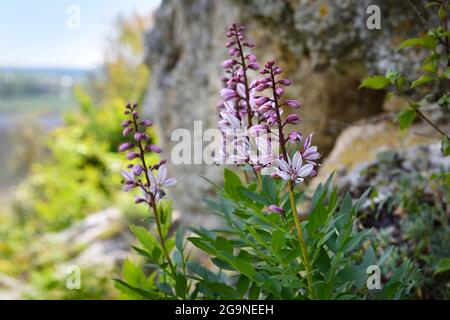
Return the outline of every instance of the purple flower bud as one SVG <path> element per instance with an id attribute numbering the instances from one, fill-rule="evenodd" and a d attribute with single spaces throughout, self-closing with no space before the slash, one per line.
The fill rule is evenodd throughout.
<path id="1" fill-rule="evenodd" d="M 127 121 L 123 121 L 121 125 L 123 128 L 124 126 L 124 128 L 129 126 L 132 122 L 131 120 L 125 120 Z"/>
<path id="2" fill-rule="evenodd" d="M 282 96 L 284 93 L 284 89 L 280 87 L 276 88 L 276 94 L 278 98 Z"/>
<path id="3" fill-rule="evenodd" d="M 236 87 L 236 91 L 238 95 L 242 98 L 246 98 L 246 94 L 245 85 L 242 83 L 238 83 Z"/>
<path id="4" fill-rule="evenodd" d="M 277 82 L 283 85 L 287 86 L 291 85 L 291 81 L 287 79 L 282 79 Z"/>
<path id="5" fill-rule="evenodd" d="M 121 144 L 118 150 L 119 152 L 123 152 L 130 149 L 134 147 L 134 145 L 130 143 L 124 143 L 122 144 Z"/>
<path id="6" fill-rule="evenodd" d="M 300 119 L 299 115 L 295 114 L 290 114 L 286 119 L 286 123 L 297 124 L 300 120 Z"/>
<path id="7" fill-rule="evenodd" d="M 274 68 L 274 74 L 281 74 L 283 70 L 281 69 L 283 68 L 276 66 L 278 67 Z"/>
<path id="8" fill-rule="evenodd" d="M 253 48 L 254 46 L 254 44 L 250 42 L 246 41 L 244 43 L 243 41 L 243 46 L 250 48 Z"/>
<path id="9" fill-rule="evenodd" d="M 226 32 L 225 36 L 226 34 L 226 37 L 231 37 L 235 34 L 231 31 L 227 31 L 229 32 Z"/>
<path id="10" fill-rule="evenodd" d="M 133 113 L 132 114 L 135 119 L 138 119 L 139 117 L 139 115 L 137 111 L 133 111 Z"/>
<path id="11" fill-rule="evenodd" d="M 260 97 L 255 100 L 255 102 L 257 106 L 261 106 L 269 101 L 269 98 L 264 96 Z"/>
<path id="12" fill-rule="evenodd" d="M 252 70 L 257 71 L 259 69 L 259 65 L 256 63 L 250 63 L 247 67 Z"/>
<path id="13" fill-rule="evenodd" d="M 131 109 L 131 104 L 130 103 L 126 103 L 128 104 L 124 107 L 127 109 Z"/>
<path id="14" fill-rule="evenodd" d="M 229 59 L 225 60 L 222 64 L 222 67 L 226 69 L 230 68 L 231 67 L 235 64 L 236 61 L 233 59 Z"/>
<path id="15" fill-rule="evenodd" d="M 300 107 L 300 103 L 296 100 L 292 99 L 286 99 L 284 103 L 288 106 L 292 108 L 296 109 Z"/>
<path id="16" fill-rule="evenodd" d="M 137 165 L 134 165 L 131 171 L 135 176 L 140 176 L 142 173 L 143 169 L 141 165 L 139 164 L 135 164 Z"/>
<path id="17" fill-rule="evenodd" d="M 137 141 L 143 140 L 144 134 L 140 132 L 136 132 L 134 135 L 134 139 Z"/>
<path id="18" fill-rule="evenodd" d="M 228 52 L 230 56 L 232 56 L 236 55 L 237 52 L 238 54 L 239 50 L 236 48 L 231 48 Z"/>
<path id="19" fill-rule="evenodd" d="M 268 84 L 260 84 L 258 85 L 257 85 L 255 89 L 256 89 L 256 91 L 260 92 L 265 90 L 270 87 L 269 86 Z"/>
<path id="20" fill-rule="evenodd" d="M 251 62 L 256 62 L 257 60 L 255 55 L 253 54 L 249 54 L 246 56 L 246 60 L 247 59 Z"/>
<path id="21" fill-rule="evenodd" d="M 157 153 L 161 153 L 162 152 L 161 148 L 155 145 L 151 144 L 152 145 L 147 145 L 146 148 L 149 152 L 150 151 Z"/>
<path id="22" fill-rule="evenodd" d="M 226 88 L 225 88 L 221 90 L 221 96 L 224 101 L 228 101 L 236 97 L 236 92 L 234 90 Z"/>
<path id="23" fill-rule="evenodd" d="M 253 126 L 249 128 L 249 133 L 253 134 L 258 135 L 261 133 L 267 133 L 269 129 L 267 125 L 263 125 L 257 124 L 259 125 L 253 125 Z"/>
<path id="24" fill-rule="evenodd" d="M 294 131 L 290 133 L 288 138 L 291 143 L 295 143 L 300 142 L 303 138 L 302 134 L 298 132 Z"/>
<path id="25" fill-rule="evenodd" d="M 270 60 L 266 62 L 265 67 L 267 69 L 271 68 L 275 63 L 275 62 L 274 60 Z"/>
<path id="26" fill-rule="evenodd" d="M 309 176 L 312 177 L 316 177 L 317 175 L 317 171 L 314 169 L 313 169 L 310 174 Z"/>
<path id="27" fill-rule="evenodd" d="M 139 156 L 140 155 L 136 152 L 131 152 L 129 153 L 128 153 L 126 157 L 128 160 L 132 160 L 138 158 Z"/>
<path id="28" fill-rule="evenodd" d="M 262 106 L 258 108 L 258 112 L 261 113 L 265 113 L 269 111 L 270 109 L 271 111 L 272 106 L 271 108 L 271 104 L 266 104 L 262 105 Z"/>
<path id="29" fill-rule="evenodd" d="M 140 123 L 142 126 L 149 127 L 153 125 L 153 121 L 149 120 L 144 120 L 140 121 Z"/>
<path id="30" fill-rule="evenodd" d="M 226 48 L 229 48 L 235 44 L 237 42 L 235 40 L 231 40 L 226 43 Z"/>
<path id="31" fill-rule="evenodd" d="M 153 166 L 153 169 L 156 170 L 161 166 L 166 164 L 168 162 L 165 160 L 161 160 L 161 161 Z"/>
<path id="32" fill-rule="evenodd" d="M 146 202 L 146 200 L 144 198 L 139 196 L 135 196 L 135 204 L 138 204 Z"/>
<path id="33" fill-rule="evenodd" d="M 127 109 L 124 113 L 124 115 L 126 115 L 130 114 L 130 111 L 128 110 Z"/>
<path id="34" fill-rule="evenodd" d="M 269 213 L 270 212 L 280 214 L 284 214 L 284 210 L 281 208 L 275 205 L 272 205 L 268 206 Z"/>
<path id="35" fill-rule="evenodd" d="M 124 137 L 125 136 L 126 136 L 130 134 L 134 129 L 130 127 L 126 128 L 125 128 L 122 133 Z"/>

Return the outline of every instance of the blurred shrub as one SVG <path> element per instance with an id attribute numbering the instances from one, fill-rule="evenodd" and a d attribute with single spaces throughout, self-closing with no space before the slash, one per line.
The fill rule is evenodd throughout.
<path id="1" fill-rule="evenodd" d="M 101 71 L 92 75 L 86 88 L 76 88 L 75 93 L 79 107 L 76 111 L 65 114 L 64 125 L 50 133 L 46 141 L 49 156 L 34 161 L 30 175 L 19 188 L 14 206 L 21 223 L 34 219 L 41 229 L 61 230 L 86 215 L 111 205 L 116 191 L 113 186 L 120 182 L 117 173 L 121 166 L 121 159 L 115 154 L 121 138 L 121 128 L 115 124 L 120 123 L 124 105 L 129 101 L 136 101 L 142 104 L 149 75 L 148 69 L 142 62 L 143 43 L 142 36 L 149 18 L 133 15 L 130 20 L 119 18 L 117 31 L 110 43 L 106 61 Z"/>
<path id="2" fill-rule="evenodd" d="M 448 245 L 450 241 L 450 230 L 449 226 L 450 214 L 449 194 L 450 186 L 450 174 L 444 170 L 430 174 L 425 171 L 404 169 L 400 167 L 394 170 L 375 186 L 378 191 L 372 194 L 372 198 L 379 197 L 381 191 L 387 187 L 392 191 L 380 202 L 367 210 L 366 214 L 361 217 L 362 224 L 366 227 L 375 227 L 377 240 L 380 251 L 386 251 L 392 245 L 393 251 L 386 263 L 393 268 L 405 257 L 410 257 L 416 271 L 418 271 L 419 280 L 414 289 L 414 298 L 427 299 L 450 299 L 450 249 Z M 367 176 L 382 175 L 382 167 L 392 168 L 398 159 L 384 155 L 380 160 L 380 165 L 374 165 L 361 173 L 362 179 Z"/>
<path id="3" fill-rule="evenodd" d="M 135 15 L 128 19 L 118 19 L 116 32 L 110 40 L 110 46 L 104 65 L 101 70 L 92 74 L 86 86 L 76 88 L 75 94 L 78 105 L 77 110 L 64 114 L 64 125 L 48 134 L 43 144 L 45 152 L 33 152 L 32 164 L 26 146 L 20 146 L 28 160 L 19 164 L 29 169 L 29 174 L 17 189 L 10 214 L 0 214 L 0 272 L 18 280 L 31 289 L 25 298 L 49 298 L 53 299 L 76 298 L 112 298 L 115 294 L 111 289 L 111 270 L 97 268 L 97 272 L 83 269 L 84 275 L 83 290 L 68 291 L 65 287 L 65 280 L 56 272 L 59 268 L 84 250 L 73 252 L 71 248 L 51 245 L 45 239 L 48 232 L 58 231 L 69 227 L 78 220 L 90 214 L 120 202 L 120 196 L 116 202 L 116 196 L 119 192 L 116 187 L 121 181 L 119 171 L 123 165 L 116 151 L 121 140 L 121 128 L 116 125 L 121 122 L 123 107 L 128 101 L 143 103 L 149 72 L 142 59 L 143 46 L 142 37 L 150 18 Z M 26 141 L 31 136 L 27 131 L 27 137 L 17 137 L 18 141 Z M 127 210 L 127 215 L 133 215 L 134 211 Z M 15 133 L 20 136 L 21 131 Z"/>

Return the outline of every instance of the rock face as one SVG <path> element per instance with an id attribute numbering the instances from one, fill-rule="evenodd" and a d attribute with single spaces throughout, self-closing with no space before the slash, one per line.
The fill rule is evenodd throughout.
<path id="1" fill-rule="evenodd" d="M 403 39 L 418 34 L 422 27 L 414 10 L 408 2 L 391 0 L 381 1 L 363 1 L 253 0 L 243 1 L 231 0 L 165 0 L 157 11 L 153 29 L 148 33 L 146 41 L 146 60 L 151 69 L 152 77 L 149 87 L 147 107 L 161 126 L 160 132 L 165 158 L 170 159 L 171 151 L 176 142 L 171 142 L 171 132 L 179 127 L 193 131 L 193 121 L 202 120 L 203 130 L 216 127 L 216 106 L 221 86 L 220 78 L 222 74 L 221 63 L 226 57 L 227 52 L 224 46 L 226 26 L 234 21 L 248 25 L 248 37 L 256 43 L 255 51 L 260 63 L 274 57 L 284 68 L 286 77 L 293 81 L 294 85 L 288 88 L 287 95 L 300 99 L 304 106 L 300 112 L 303 119 L 300 130 L 305 133 L 316 132 L 316 141 L 325 152 L 331 148 L 337 135 L 347 126 L 357 120 L 381 112 L 384 93 L 357 89 L 362 78 L 369 74 L 383 72 L 395 65 L 399 65 L 406 70 L 413 69 L 409 62 L 395 53 L 395 48 Z M 180 182 L 172 193 L 175 200 L 175 207 L 192 223 L 206 223 L 203 216 L 195 215 L 202 211 L 200 195 L 207 194 L 211 187 L 198 176 L 204 176 L 216 181 L 220 179 L 222 168 L 204 165 L 172 165 L 169 160 L 169 170 Z M 372 3 L 380 7 L 381 30 L 370 30 L 366 27 L 367 9 Z M 415 1 L 417 7 L 422 10 L 425 0 Z M 200 141 L 202 136 L 192 137 Z"/>

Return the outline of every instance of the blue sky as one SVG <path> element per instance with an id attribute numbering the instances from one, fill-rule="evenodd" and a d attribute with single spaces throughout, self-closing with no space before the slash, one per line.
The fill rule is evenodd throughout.
<path id="1" fill-rule="evenodd" d="M 112 32 L 114 20 L 119 14 L 126 15 L 136 12 L 145 14 L 157 8 L 161 0 L 41 0 L 37 1 L 23 0 L 0 0 L 0 66 L 15 67 L 50 67 L 89 68 L 97 66 L 101 62 L 105 46 L 105 37 Z M 72 30 L 66 26 L 70 15 L 66 10 L 72 5 L 76 5 L 80 10 L 80 30 Z"/>

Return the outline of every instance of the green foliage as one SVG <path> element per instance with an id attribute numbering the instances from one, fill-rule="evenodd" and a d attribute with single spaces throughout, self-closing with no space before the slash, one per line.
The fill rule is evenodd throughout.
<path id="1" fill-rule="evenodd" d="M 448 206 L 450 201 L 450 174 L 444 171 L 440 171 L 430 174 L 416 170 L 406 170 L 401 168 L 392 170 L 391 163 L 395 163 L 399 159 L 386 157 L 379 162 L 381 166 L 386 166 L 391 173 L 383 180 L 377 181 L 377 190 L 394 190 L 387 193 L 375 207 L 365 209 L 363 214 L 359 219 L 364 226 L 376 228 L 374 243 L 378 244 L 378 251 L 385 251 L 392 247 L 392 253 L 386 260 L 386 264 L 391 270 L 395 269 L 405 256 L 410 257 L 412 268 L 418 273 L 417 282 L 412 291 L 412 297 L 422 299 L 449 299 L 450 273 L 448 269 L 448 259 L 450 252 L 448 245 L 450 237 Z M 374 169 L 361 173 L 362 179 L 375 174 Z M 385 170 L 379 166 L 376 170 Z M 383 176 L 383 171 L 377 174 Z"/>
<path id="2" fill-rule="evenodd" d="M 176 236 L 168 236 L 166 241 L 170 244 L 170 255 L 176 263 L 177 269 L 176 274 L 172 275 L 161 253 L 162 247 L 152 233 L 141 227 L 131 227 L 141 245 L 132 248 L 144 259 L 143 269 L 127 263 L 123 272 L 123 280 L 117 280 L 116 284 L 125 298 L 178 299 L 308 299 L 308 288 L 305 269 L 298 240 L 292 227 L 294 222 L 290 213 L 285 216 L 267 212 L 267 205 L 274 204 L 290 212 L 289 198 L 284 190 L 286 183 L 264 176 L 260 187 L 255 183 L 245 185 L 234 171 L 226 169 L 224 189 L 219 189 L 219 200 L 207 200 L 208 205 L 225 223 L 223 228 L 212 230 L 201 228 L 190 228 L 192 234 L 186 239 L 207 255 L 214 268 L 207 268 L 185 256 L 184 230 L 179 230 Z M 301 191 L 296 198 L 303 203 L 309 202 L 311 206 L 310 216 L 302 224 L 312 267 L 314 297 L 320 299 L 353 299 L 370 298 L 397 299 L 407 297 L 415 280 L 415 273 L 410 262 L 406 260 L 398 266 L 398 271 L 385 281 L 382 290 L 369 290 L 366 285 L 368 266 L 377 264 L 384 273 L 389 271 L 384 267 L 389 251 L 377 259 L 375 251 L 370 242 L 371 230 L 361 230 L 356 223 L 356 217 L 370 191 L 354 203 L 348 194 L 343 198 L 339 197 L 336 188 L 331 188 L 331 177 L 325 185 L 319 185 L 310 199 Z M 170 225 L 168 218 L 166 228 Z"/>
<path id="3" fill-rule="evenodd" d="M 121 122 L 124 105 L 129 101 L 142 102 L 149 74 L 145 65 L 134 62 L 142 55 L 143 45 L 140 39 L 145 29 L 147 18 L 134 16 L 129 20 L 118 20 L 118 35 L 111 42 L 111 48 L 101 76 L 92 78 L 88 91 L 79 87 L 75 90 L 75 96 L 78 103 L 78 109 L 64 115 L 64 125 L 50 133 L 46 141 L 47 156 L 35 162 L 27 179 L 20 186 L 15 203 L 15 210 L 19 215 L 21 224 L 31 220 L 37 222 L 40 229 L 61 230 L 89 214 L 111 205 L 117 193 L 116 185 L 120 182 L 120 175 L 117 174 L 122 166 L 122 158 L 117 153 L 117 149 L 122 140 L 120 127 L 116 124 Z"/>

